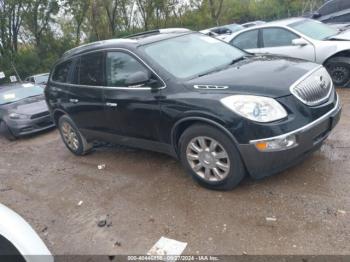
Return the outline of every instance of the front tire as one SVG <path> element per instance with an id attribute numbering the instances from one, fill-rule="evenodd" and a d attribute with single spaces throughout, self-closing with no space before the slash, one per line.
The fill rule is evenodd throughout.
<path id="1" fill-rule="evenodd" d="M 7 139 L 10 141 L 12 141 L 16 140 L 16 138 L 13 134 L 8 126 L 5 121 L 1 121 L 0 124 L 0 134 L 1 134 Z"/>
<path id="2" fill-rule="evenodd" d="M 84 155 L 90 152 L 93 148 L 92 144 L 88 143 L 86 139 L 81 133 L 74 123 L 71 118 L 70 118 L 66 115 L 64 115 L 59 118 L 58 125 L 59 130 L 63 141 L 67 148 L 74 154 L 80 156 Z"/>
<path id="3" fill-rule="evenodd" d="M 350 87 L 350 59 L 345 57 L 335 57 L 328 60 L 325 65 L 332 79 L 335 86 L 338 87 Z"/>
<path id="4" fill-rule="evenodd" d="M 222 190 L 230 190 L 237 186 L 241 182 L 245 175 L 245 169 L 238 150 L 230 137 L 220 130 L 211 126 L 202 124 L 197 124 L 190 127 L 184 131 L 179 140 L 180 156 L 182 164 L 188 173 L 201 185 L 209 189 Z"/>

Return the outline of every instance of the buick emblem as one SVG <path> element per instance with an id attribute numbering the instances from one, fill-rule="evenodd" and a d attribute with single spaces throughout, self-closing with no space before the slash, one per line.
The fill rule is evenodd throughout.
<path id="1" fill-rule="evenodd" d="M 319 80 L 320 82 L 320 86 L 322 89 L 326 89 L 327 87 L 326 81 L 324 80 L 323 76 L 320 76 Z"/>

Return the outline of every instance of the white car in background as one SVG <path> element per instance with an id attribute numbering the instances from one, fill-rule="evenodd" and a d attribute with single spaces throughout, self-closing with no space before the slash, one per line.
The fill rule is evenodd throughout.
<path id="1" fill-rule="evenodd" d="M 54 260 L 50 252 L 44 243 L 28 223 L 20 216 L 5 206 L 0 203 L 0 261 L 32 262 L 53 262 Z"/>
<path id="2" fill-rule="evenodd" d="M 262 25 L 252 27 L 248 29 L 240 31 L 229 36 L 223 40 L 239 48 L 253 53 L 274 54 L 286 56 L 308 60 L 325 66 L 329 72 L 336 87 L 350 87 L 350 30 L 340 30 L 329 26 L 321 22 L 305 18 L 292 18 L 283 20 L 266 23 Z"/>

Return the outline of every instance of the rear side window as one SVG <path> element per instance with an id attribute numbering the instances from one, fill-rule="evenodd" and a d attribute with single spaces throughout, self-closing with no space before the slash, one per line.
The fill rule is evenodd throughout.
<path id="1" fill-rule="evenodd" d="M 253 30 L 251 31 L 245 32 L 239 35 L 231 41 L 231 44 L 241 49 L 251 49 L 258 48 L 258 30 Z"/>
<path id="2" fill-rule="evenodd" d="M 122 52 L 110 52 L 107 54 L 106 65 L 106 71 L 107 85 L 114 87 L 128 87 L 125 83 L 126 80 L 130 75 L 140 71 L 148 74 L 149 70 L 136 59 L 130 55 Z"/>
<path id="3" fill-rule="evenodd" d="M 104 84 L 104 54 L 101 52 L 96 52 L 98 53 L 94 53 L 86 55 L 81 56 L 80 61 L 77 62 L 77 66 L 76 71 L 78 73 L 78 77 L 77 82 L 81 85 L 99 86 L 103 86 Z"/>
<path id="4" fill-rule="evenodd" d="M 68 82 L 68 78 L 70 69 L 72 64 L 72 61 L 67 61 L 65 62 L 60 64 L 56 66 L 54 73 L 52 77 L 52 80 L 58 82 L 64 83 Z"/>
<path id="5" fill-rule="evenodd" d="M 271 28 L 267 29 L 262 29 L 263 35 L 263 44 L 265 48 L 271 47 L 288 46 L 292 45 L 292 40 L 299 38 L 297 35 L 284 29 L 280 28 Z"/>

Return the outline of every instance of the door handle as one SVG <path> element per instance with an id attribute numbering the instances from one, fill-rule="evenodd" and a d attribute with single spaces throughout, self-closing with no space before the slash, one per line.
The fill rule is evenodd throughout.
<path id="1" fill-rule="evenodd" d="M 69 102 L 74 103 L 78 103 L 80 101 L 77 99 L 69 99 Z"/>
<path id="2" fill-rule="evenodd" d="M 108 102 L 107 101 L 106 106 L 113 107 L 117 107 L 117 103 L 112 103 Z"/>

